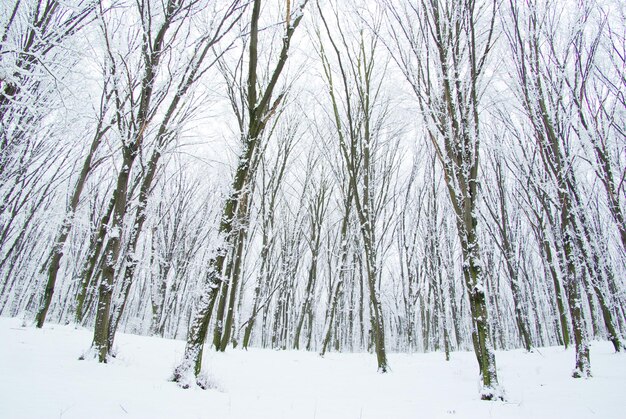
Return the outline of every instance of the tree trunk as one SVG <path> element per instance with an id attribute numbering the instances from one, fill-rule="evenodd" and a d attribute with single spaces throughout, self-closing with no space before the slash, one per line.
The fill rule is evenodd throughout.
<path id="1" fill-rule="evenodd" d="M 123 222 L 126 209 L 130 170 L 137 153 L 125 149 L 122 168 L 119 173 L 113 199 L 115 204 L 112 216 L 112 222 L 107 229 L 107 235 L 109 239 L 103 253 L 104 261 L 102 272 L 102 280 L 99 287 L 99 293 L 93 341 L 92 346 L 100 362 L 106 362 L 110 351 L 109 338 L 110 313 L 116 268 L 120 253 Z"/>
<path id="2" fill-rule="evenodd" d="M 313 238 L 312 236 L 313 247 L 311 250 L 311 263 L 309 269 L 308 278 L 305 290 L 304 301 L 298 318 L 294 336 L 294 349 L 299 349 L 300 341 L 300 337 L 305 320 L 307 317 L 311 317 L 311 305 L 313 301 L 315 284 L 317 277 L 317 264 L 320 242 L 320 234 L 315 230 L 315 226 L 313 226 Z M 313 324 L 309 323 L 309 328 L 313 328 Z"/>
<path id="3" fill-rule="evenodd" d="M 230 340 L 233 329 L 233 325 L 235 310 L 235 305 L 237 297 L 237 293 L 241 276 L 244 254 L 243 252 L 247 238 L 247 230 L 242 230 L 239 235 L 236 255 L 234 261 L 234 265 L 232 275 L 231 274 L 230 292 L 226 317 L 223 327 L 223 335 L 218 349 L 222 352 L 224 352 Z M 248 210 L 246 210 L 246 220 Z"/>
<path id="4" fill-rule="evenodd" d="M 287 60 L 291 39 L 303 16 L 302 11 L 307 1 L 303 2 L 293 22 L 287 24 L 282 46 L 276 66 L 271 73 L 270 81 L 262 95 L 257 93 L 258 26 L 262 0 L 253 0 L 249 48 L 249 66 L 247 82 L 247 109 L 249 117 L 247 133 L 243 135 L 243 151 L 233 178 L 230 195 L 225 203 L 218 231 L 224 240 L 224 245 L 210 261 L 205 282 L 205 289 L 197 305 L 197 311 L 189 331 L 183 361 L 175 370 L 173 379 L 186 389 L 194 381 L 201 387 L 205 386 L 197 378 L 201 371 L 202 351 L 209 324 L 211 311 L 222 280 L 221 276 L 225 256 L 233 245 L 236 237 L 233 230 L 234 224 L 238 221 L 236 216 L 240 200 L 246 193 L 246 188 L 251 185 L 254 175 L 253 167 L 258 143 L 269 120 L 280 104 L 282 95 L 273 101 L 273 92 Z"/>
<path id="5" fill-rule="evenodd" d="M 85 183 L 92 167 L 92 160 L 103 137 L 111 126 L 102 127 L 102 120 L 100 120 L 95 134 L 72 193 L 69 205 L 66 210 L 66 214 L 54 243 L 49 257 L 48 276 L 44 294 L 40 308 L 36 316 L 36 328 L 42 328 L 52 299 L 64 246 L 70 233 L 75 215 Z"/>
<path id="6" fill-rule="evenodd" d="M 464 219 L 465 222 L 459 221 L 458 229 L 460 238 L 463 258 L 463 274 L 470 303 L 470 311 L 472 318 L 472 337 L 483 387 L 481 391 L 481 399 L 486 400 L 498 399 L 502 397 L 498 384 L 495 356 L 491 341 L 489 326 L 489 319 L 486 301 L 484 280 L 482 276 L 482 268 L 480 264 L 479 247 L 477 242 L 476 229 L 477 221 L 475 217 L 472 203 L 468 203 L 470 210 L 457 215 L 458 219 Z"/>
<path id="7" fill-rule="evenodd" d="M 339 279 L 333 292 L 331 289 L 332 297 L 330 305 L 328 309 L 325 329 L 322 342 L 322 348 L 320 352 L 320 356 L 324 356 L 327 351 L 329 345 L 330 345 L 334 329 L 335 329 L 335 319 L 336 313 L 340 298 L 343 286 L 343 280 Z"/>
<path id="8" fill-rule="evenodd" d="M 87 258 L 79 274 L 80 283 L 78 292 L 76 296 L 76 303 L 75 320 L 77 324 L 82 324 L 85 313 L 84 305 L 88 290 L 93 278 L 94 272 L 104 244 L 106 236 L 107 226 L 112 215 L 115 205 L 115 193 L 110 201 L 97 229 L 91 235 L 89 248 L 87 254 Z"/>

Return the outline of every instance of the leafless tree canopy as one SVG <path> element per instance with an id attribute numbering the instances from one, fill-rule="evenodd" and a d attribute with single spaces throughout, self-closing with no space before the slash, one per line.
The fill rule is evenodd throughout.
<path id="1" fill-rule="evenodd" d="M 575 347 L 574 377 L 591 377 L 590 339 L 607 339 L 622 352 L 626 323 L 626 10 L 621 1 L 489 0 L 389 0 L 370 2 L 327 0 L 68 0 L 9 0 L 0 3 L 0 313 L 23 317 L 40 328 L 47 322 L 75 323 L 94 330 L 93 343 L 86 355 L 104 363 L 116 354 L 116 331 L 186 339 L 186 350 L 171 378 L 182 386 L 207 386 L 202 371 L 202 351 L 256 347 L 318 351 L 371 351 L 381 374 L 389 370 L 388 352 L 441 351 L 448 360 L 456 349 L 475 351 L 483 399 L 504 399 L 493 350 L 558 345 Z"/>

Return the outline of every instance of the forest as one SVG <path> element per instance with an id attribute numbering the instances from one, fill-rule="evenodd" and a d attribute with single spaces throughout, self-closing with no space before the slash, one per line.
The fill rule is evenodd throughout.
<path id="1" fill-rule="evenodd" d="M 626 4 L 619 0 L 10 0 L 0 2 L 0 315 L 20 318 L 37 330 L 51 323 L 90 329 L 93 343 L 81 358 L 104 364 L 119 355 L 115 335 L 125 333 L 183 340 L 186 346 L 170 376 L 181 388 L 209 387 L 202 372 L 207 352 L 259 348 L 327 353 L 371 353 L 371 368 L 383 374 L 390 370 L 389 353 L 436 352 L 447 360 L 457 351 L 470 351 L 476 362 L 480 399 L 503 400 L 507 383 L 499 383 L 495 351 L 560 346 L 574 349 L 565 377 L 592 378 L 591 341 L 608 340 L 616 353 L 624 350 L 626 321 Z"/>

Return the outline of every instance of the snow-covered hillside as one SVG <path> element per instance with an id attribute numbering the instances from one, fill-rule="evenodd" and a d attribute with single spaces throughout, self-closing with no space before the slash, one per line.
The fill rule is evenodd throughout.
<path id="1" fill-rule="evenodd" d="M 19 319 L 0 318 L 0 418 L 212 418 L 342 418 L 569 418 L 623 418 L 626 410 L 626 356 L 614 353 L 608 342 L 593 342 L 591 350 L 593 379 L 570 379 L 574 352 L 557 347 L 537 349 L 533 354 L 517 350 L 497 353 L 499 373 L 507 395 L 507 402 L 479 401 L 475 354 L 468 352 L 453 353 L 448 363 L 441 353 L 415 354 L 390 354 L 391 373 L 377 374 L 375 356 L 370 354 L 327 354 L 323 359 L 315 353 L 300 351 L 238 350 L 216 353 L 207 348 L 204 363 L 216 388 L 207 391 L 197 388 L 184 390 L 167 380 L 182 355 L 185 342 L 123 334 L 116 338 L 118 357 L 108 364 L 77 360 L 91 343 L 92 331 L 50 324 L 40 331 L 31 326 L 23 327 Z"/>

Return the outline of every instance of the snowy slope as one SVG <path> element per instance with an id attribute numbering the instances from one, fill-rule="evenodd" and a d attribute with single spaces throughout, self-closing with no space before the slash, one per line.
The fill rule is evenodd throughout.
<path id="1" fill-rule="evenodd" d="M 477 370 L 473 353 L 453 353 L 451 362 L 446 362 L 440 354 L 390 354 L 391 374 L 376 374 L 375 357 L 369 354 L 328 354 L 324 359 L 313 353 L 290 351 L 253 350 L 247 351 L 233 350 L 219 355 L 207 348 L 204 361 L 218 389 L 204 391 L 199 389 L 183 390 L 167 380 L 182 353 L 184 342 L 122 334 L 117 337 L 118 357 L 106 366 L 92 361 L 79 361 L 78 357 L 90 346 L 91 331 L 68 326 L 48 325 L 42 330 L 21 326 L 20 320 L 0 318 L 0 418 L 347 418 L 604 418 L 626 418 L 626 355 L 612 353 L 611 345 L 605 342 L 594 342 L 591 354 L 594 377 L 586 381 L 569 378 L 573 362 L 573 351 L 547 347 L 529 355 L 521 351 L 497 352 L 497 359 L 501 382 L 507 393 L 508 402 L 486 402 L 478 400 Z"/>

